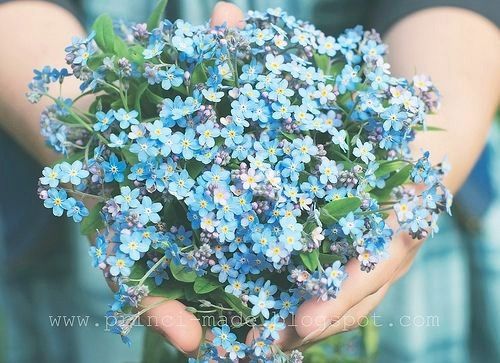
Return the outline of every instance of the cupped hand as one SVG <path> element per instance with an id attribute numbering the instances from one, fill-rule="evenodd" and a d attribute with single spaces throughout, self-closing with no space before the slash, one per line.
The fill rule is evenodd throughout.
<path id="1" fill-rule="evenodd" d="M 303 303 L 299 308 L 294 318 L 281 334 L 277 344 L 285 351 L 304 348 L 310 344 L 324 339 L 335 334 L 351 330 L 363 324 L 368 316 L 382 300 L 390 286 L 408 271 L 423 240 L 412 239 L 409 235 L 402 232 L 395 235 L 389 246 L 387 259 L 378 263 L 375 269 L 368 273 L 361 270 L 359 260 L 350 260 L 346 266 L 347 277 L 342 286 L 337 298 L 326 301 L 322 301 L 318 299 L 311 299 Z M 394 216 L 387 220 L 392 229 L 397 230 L 397 223 Z M 255 332 L 250 332 L 246 342 L 250 342 Z"/>

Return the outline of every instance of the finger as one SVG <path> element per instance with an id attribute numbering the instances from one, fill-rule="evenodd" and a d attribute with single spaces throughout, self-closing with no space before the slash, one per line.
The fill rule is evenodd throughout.
<path id="1" fill-rule="evenodd" d="M 160 302 L 166 298 L 158 297 L 147 297 L 142 300 L 141 304 L 143 309 L 155 304 L 159 304 L 144 313 L 141 319 L 143 324 L 156 330 L 180 351 L 187 355 L 195 355 L 198 351 L 202 336 L 202 328 L 196 316 L 190 312 L 186 311 L 186 306 L 180 302 L 175 300 L 169 300 L 162 303 Z"/>
<path id="2" fill-rule="evenodd" d="M 292 349 L 300 344 L 303 340 L 296 332 L 293 320 L 287 318 L 286 324 L 286 328 L 280 331 L 279 332 L 279 338 L 273 343 L 276 345 L 283 351 L 287 351 Z M 256 339 L 260 336 L 260 330 L 258 326 L 251 329 L 248 333 L 246 339 L 246 344 L 251 346 Z"/>
<path id="3" fill-rule="evenodd" d="M 353 323 L 362 320 L 362 316 L 356 315 L 356 312 L 360 310 L 367 309 L 371 312 L 379 304 L 385 295 L 389 287 L 393 284 L 411 268 L 412 262 L 419 250 L 419 244 L 417 243 L 411 246 L 408 254 L 400 266 L 395 272 L 392 279 L 389 281 L 376 292 L 368 296 L 349 310 L 339 319 L 337 323 L 333 323 L 330 327 L 326 328 L 323 332 L 316 332 L 317 337 L 309 343 L 303 343 L 306 341 L 308 342 L 315 333 L 311 333 L 309 337 L 304 338 L 302 344 L 312 344 L 312 343 L 325 338 L 330 335 L 337 334 L 343 330 L 339 328 L 345 327 L 349 330 L 354 327 Z"/>
<path id="4" fill-rule="evenodd" d="M 211 27 L 219 26 L 225 24 L 229 27 L 237 27 L 242 28 L 244 25 L 244 15 L 240 8 L 233 4 L 222 1 L 219 1 L 215 6 L 213 12 L 210 23 Z"/>
<path id="5" fill-rule="evenodd" d="M 418 245 L 411 247 L 408 255 L 394 274 L 393 278 L 389 281 L 376 292 L 368 296 L 345 313 L 339 320 L 323 330 L 324 331 L 319 330 L 310 334 L 309 336 L 305 337 L 301 343 L 302 345 L 301 349 L 306 349 L 307 346 L 330 335 L 336 334 L 342 331 L 339 327 L 353 328 L 353 323 L 362 320 L 362 315 L 360 319 L 356 312 L 360 310 L 367 309 L 370 311 L 374 309 L 381 301 L 385 295 L 389 287 L 396 282 L 399 278 L 405 274 L 411 266 L 413 260 L 418 252 Z"/>
<path id="6" fill-rule="evenodd" d="M 211 329 L 207 329 L 205 334 L 204 341 L 207 343 L 212 343 L 215 337 Z M 219 357 L 224 357 L 227 355 L 227 351 L 224 350 L 221 346 L 217 346 L 216 349 Z"/>
<path id="7" fill-rule="evenodd" d="M 381 302 L 390 286 L 390 282 L 383 286 L 375 293 L 366 297 L 359 303 L 350 309 L 337 321 L 322 331 L 320 332 L 313 333 L 309 336 L 304 338 L 301 344 L 310 344 L 329 337 L 329 336 L 354 329 L 366 323 L 368 316 Z"/>
<path id="8" fill-rule="evenodd" d="M 406 274 L 411 267 L 414 260 L 419 250 L 419 245 L 412 248 L 411 248 L 405 261 L 400 267 L 396 273 L 391 283 L 392 284 L 399 280 L 402 277 Z"/>
<path id="9" fill-rule="evenodd" d="M 305 337 L 318 330 L 323 329 L 330 325 L 334 321 L 340 319 L 349 309 L 357 304 L 367 296 L 373 294 L 394 277 L 397 270 L 406 259 L 408 252 L 411 248 L 409 244 L 398 238 L 391 243 L 388 250 L 389 257 L 385 260 L 379 263 L 374 270 L 368 273 L 361 271 L 359 265 L 359 261 L 355 260 L 350 260 L 346 266 L 347 277 L 342 285 L 338 297 L 327 301 L 321 301 L 317 299 L 311 299 L 305 302 L 299 307 L 296 318 L 297 327 L 296 328 L 297 332 L 301 337 Z"/>

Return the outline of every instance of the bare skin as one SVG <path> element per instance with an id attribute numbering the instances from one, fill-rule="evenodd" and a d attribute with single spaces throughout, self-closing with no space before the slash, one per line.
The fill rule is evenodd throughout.
<path id="1" fill-rule="evenodd" d="M 415 13 L 401 20 L 390 30 L 385 39 L 390 48 L 389 62 L 394 75 L 412 77 L 415 72 L 430 74 L 443 95 L 442 108 L 438 116 L 434 116 L 430 123 L 445 128 L 448 132 L 422 133 L 417 140 L 415 150 L 420 153 L 420 148 L 431 151 L 433 161 L 440 161 L 445 154 L 454 168 L 445 182 L 455 192 L 466 178 L 485 144 L 486 137 L 500 96 L 500 35 L 497 27 L 484 18 L 470 11 L 454 8 L 433 8 Z M 48 64 L 63 66 L 64 48 L 70 41 L 70 36 L 84 33 L 78 22 L 69 12 L 56 6 L 37 1 L 17 1 L 0 6 L 0 33 L 7 34 L 18 28 L 18 19 L 24 19 L 23 31 L 17 31 L 15 37 L 2 37 L 2 49 L 9 50 L 0 54 L 0 98 L 1 126 L 40 161 L 46 163 L 54 160 L 55 155 L 47 151 L 39 134 L 38 117 L 44 105 L 30 106 L 24 99 L 25 88 L 32 76 L 32 68 Z M 398 234 L 390 246 L 390 257 L 369 274 L 360 271 L 358 261 L 350 261 L 346 268 L 349 275 L 338 298 L 329 302 L 307 301 L 299 309 L 295 327 L 287 327 L 279 343 L 285 350 L 296 348 L 355 327 L 379 304 L 389 287 L 408 270 L 422 242 Z M 202 337 L 202 328 L 194 315 L 186 311 L 184 305 L 177 301 L 169 301 L 150 310 L 145 315 L 162 335 L 180 350 L 189 355 L 195 355 Z M 241 26 L 244 14 L 236 6 L 221 2 L 215 6 L 211 25 L 226 23 L 230 26 Z M 69 87 L 65 84 L 65 97 L 73 97 L 79 94 L 77 86 Z M 160 298 L 150 298 L 143 300 L 144 307 L 156 303 Z M 257 332 L 250 332 L 248 337 L 249 341 Z"/>
<path id="2" fill-rule="evenodd" d="M 59 157 L 46 146 L 40 134 L 39 120 L 40 114 L 48 102 L 44 100 L 36 105 L 30 105 L 26 99 L 27 86 L 33 76 L 33 68 L 39 69 L 46 65 L 61 67 L 66 66 L 64 59 L 65 55 L 64 49 L 70 42 L 73 35 L 84 35 L 84 31 L 77 19 L 65 9 L 47 2 L 35 1 L 16 1 L 0 5 L 0 32 L 2 36 L 0 42 L 3 50 L 0 54 L 0 113 L 1 117 L 0 126 L 7 132 L 36 159 L 42 163 L 49 164 Z M 66 97 L 76 97 L 79 93 L 77 81 L 72 81 L 68 78 L 69 83 L 64 85 L 64 93 Z M 52 91 L 57 95 L 57 87 Z M 21 19 L 23 24 L 20 29 Z"/>

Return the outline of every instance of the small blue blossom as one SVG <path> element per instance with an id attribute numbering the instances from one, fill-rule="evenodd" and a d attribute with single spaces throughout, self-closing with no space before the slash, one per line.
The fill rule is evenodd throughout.
<path id="1" fill-rule="evenodd" d="M 173 174 L 170 181 L 168 188 L 169 193 L 173 195 L 179 199 L 185 198 L 189 196 L 191 189 L 195 184 L 194 180 L 190 178 L 188 172 L 185 170 L 183 170 L 179 173 Z"/>
<path id="2" fill-rule="evenodd" d="M 359 218 L 356 218 L 354 214 L 351 211 L 347 216 L 340 219 L 339 222 L 340 225 L 344 234 L 347 235 L 351 234 L 355 236 L 358 236 L 362 233 L 361 228 L 363 227 L 364 223 L 363 219 Z"/>
<path id="3" fill-rule="evenodd" d="M 113 276 L 122 276 L 126 277 L 130 275 L 131 269 L 134 262 L 126 255 L 122 253 L 118 252 L 115 256 L 111 256 L 107 257 L 106 261 L 110 268 L 110 274 Z"/>
<path id="4" fill-rule="evenodd" d="M 97 123 L 94 124 L 93 128 L 96 132 L 97 131 L 103 132 L 107 130 L 115 120 L 115 115 L 113 110 L 109 110 L 107 113 L 101 112 L 103 111 L 98 111 L 96 114 Z"/>
<path id="5" fill-rule="evenodd" d="M 208 121 L 207 123 L 199 125 L 196 129 L 197 133 L 200 135 L 198 141 L 200 145 L 208 147 L 213 147 L 215 144 L 215 138 L 219 136 L 220 135 L 220 131 L 219 129 L 215 127 L 215 125 L 212 121 Z"/>
<path id="6" fill-rule="evenodd" d="M 368 142 L 364 142 L 364 143 L 358 138 L 356 141 L 356 146 L 353 150 L 353 155 L 357 157 L 361 158 L 361 160 L 367 164 L 371 161 L 375 161 L 375 155 L 370 152 L 374 149 L 372 144 Z"/>
<path id="7" fill-rule="evenodd" d="M 218 274 L 218 278 L 219 282 L 223 283 L 227 281 L 228 277 L 235 278 L 238 276 L 238 272 L 234 269 L 235 263 L 236 262 L 232 259 L 227 260 L 225 257 L 223 257 L 219 259 L 218 263 L 214 265 L 211 269 L 211 272 Z"/>
<path id="8" fill-rule="evenodd" d="M 266 61 L 265 66 L 268 70 L 275 74 L 281 74 L 281 68 L 284 62 L 284 56 L 280 55 L 275 56 L 269 53 L 266 57 Z"/>
<path id="9" fill-rule="evenodd" d="M 230 328 L 226 323 L 219 328 L 217 327 L 212 328 L 212 332 L 214 336 L 213 340 L 213 344 L 216 346 L 220 347 L 227 350 L 231 345 L 233 343 L 236 341 L 236 335 L 230 332 Z"/>
<path id="10" fill-rule="evenodd" d="M 285 324 L 281 319 L 279 315 L 275 315 L 268 321 L 264 322 L 263 327 L 264 325 L 264 329 L 262 333 L 262 338 L 265 339 L 269 337 L 274 340 L 278 339 L 279 337 L 279 331 L 283 330 L 286 326 Z"/>
<path id="11" fill-rule="evenodd" d="M 88 210 L 81 201 L 78 201 L 73 198 L 68 198 L 65 202 L 65 208 L 67 211 L 67 216 L 73 219 L 73 221 L 78 223 L 82 221 L 83 218 L 89 215 L 89 211 Z"/>
<path id="12" fill-rule="evenodd" d="M 232 294 L 236 296 L 240 296 L 241 295 L 243 290 L 246 288 L 245 277 L 244 275 L 241 275 L 236 278 L 229 278 L 229 283 L 230 284 L 225 287 L 225 291 Z"/>
<path id="13" fill-rule="evenodd" d="M 104 181 L 109 183 L 113 181 L 120 182 L 124 181 L 124 177 L 123 173 L 126 167 L 125 161 L 121 161 L 117 158 L 115 154 L 111 154 L 108 161 L 105 161 L 101 164 L 104 170 L 105 175 L 104 176 Z"/>
<path id="14" fill-rule="evenodd" d="M 139 215 L 139 221 L 144 225 L 148 223 L 148 222 L 157 223 L 160 221 L 160 217 L 158 213 L 163 207 L 161 203 L 154 203 L 150 197 L 146 196 L 142 199 L 141 203 L 135 210 Z"/>
<path id="15" fill-rule="evenodd" d="M 285 319 L 290 315 L 294 315 L 298 308 L 299 300 L 297 296 L 288 294 L 288 293 L 283 292 L 280 295 L 280 299 L 276 303 L 276 309 L 279 309 L 279 314 L 281 318 Z"/>
<path id="16" fill-rule="evenodd" d="M 124 109 L 122 108 L 117 111 L 114 111 L 114 116 L 116 120 L 120 122 L 120 128 L 125 129 L 126 129 L 131 125 L 135 125 L 139 124 L 139 121 L 137 120 L 138 112 L 134 110 L 128 112 Z"/>
<path id="17" fill-rule="evenodd" d="M 127 254 L 132 260 L 137 261 L 141 258 L 142 254 L 149 250 L 150 242 L 144 240 L 141 233 L 137 232 L 133 232 L 132 234 L 122 233 L 120 236 L 120 243 L 119 250 L 125 254 Z"/>
<path id="18" fill-rule="evenodd" d="M 90 247 L 89 250 L 89 255 L 91 256 L 92 260 L 92 265 L 93 267 L 97 267 L 105 261 L 107 256 L 106 251 L 107 253 L 108 244 L 104 237 L 102 235 L 98 235 L 96 238 L 95 245 Z"/>
<path id="19" fill-rule="evenodd" d="M 140 204 L 138 198 L 140 194 L 140 190 L 138 189 L 131 190 L 129 186 L 125 186 L 120 188 L 120 195 L 114 197 L 114 201 L 119 205 L 122 211 L 127 211 L 131 208 L 138 208 Z"/>
<path id="20" fill-rule="evenodd" d="M 43 177 L 40 178 L 40 182 L 42 185 L 46 185 L 52 188 L 56 188 L 59 184 L 60 178 L 60 165 L 58 164 L 52 168 L 48 167 L 44 167 L 43 171 L 42 172 Z"/>
<path id="21" fill-rule="evenodd" d="M 258 295 L 249 295 L 249 301 L 253 306 L 251 312 L 253 316 L 258 316 L 260 313 L 264 318 L 268 319 L 270 314 L 269 310 L 275 306 L 275 300 L 264 291 L 262 289 Z"/>
<path id="22" fill-rule="evenodd" d="M 61 189 L 50 188 L 47 193 L 48 197 L 44 201 L 44 206 L 49 209 L 52 209 L 53 214 L 56 216 L 61 216 L 66 208 L 66 204 L 65 203 L 67 199 L 67 194 L 65 190 Z"/>
<path id="23" fill-rule="evenodd" d="M 161 80 L 161 86 L 164 90 L 168 90 L 174 87 L 179 87 L 183 83 L 184 71 L 174 65 L 170 67 L 166 72 L 162 70 L 158 72 L 158 76 Z"/>
<path id="24" fill-rule="evenodd" d="M 64 162 L 60 164 L 60 182 L 65 183 L 71 182 L 70 183 L 77 186 L 81 184 L 81 180 L 89 176 L 89 171 L 84 169 L 83 168 L 83 164 L 80 160 L 76 160 L 71 164 Z"/>
<path id="25" fill-rule="evenodd" d="M 166 43 L 162 42 L 156 42 L 154 43 L 149 45 L 143 52 L 144 59 L 150 59 L 154 58 L 158 56 L 162 53 L 163 48 L 165 47 Z"/>
<path id="26" fill-rule="evenodd" d="M 326 269 L 325 270 L 325 274 L 328 280 L 328 283 L 336 288 L 339 288 L 345 276 L 345 274 L 342 268 L 341 267 L 341 262 L 339 261 L 335 261 L 331 266 Z"/>

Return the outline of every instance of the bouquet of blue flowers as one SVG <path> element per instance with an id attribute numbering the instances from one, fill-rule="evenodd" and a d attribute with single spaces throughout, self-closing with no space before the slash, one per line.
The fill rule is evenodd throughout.
<path id="1" fill-rule="evenodd" d="M 394 232 L 385 221 L 391 211 L 396 213 L 400 228 L 421 239 L 437 230 L 438 214 L 450 208 L 451 195 L 441 182 L 447 165 L 430 165 L 428 152 L 416 157 L 408 149 L 417 132 L 426 130 L 426 115 L 437 111 L 440 96 L 428 77 L 418 75 L 411 81 L 392 77 L 384 59 L 387 49 L 376 32 L 355 27 L 334 38 L 276 8 L 263 13 L 250 11 L 243 29 L 191 25 L 183 21 L 160 20 L 166 1 L 161 1 L 148 23 L 116 26 L 106 14 L 97 19 L 88 38 L 75 40 L 66 48 L 68 69 L 42 68 L 30 83 L 28 97 L 33 103 L 46 96 L 54 101 L 41 116 L 42 133 L 50 146 L 65 156 L 61 163 L 43 169 L 37 193 L 55 216 L 66 216 L 81 224 L 82 233 L 96 238 L 90 250 L 92 262 L 119 286 L 109 314 L 118 319 L 114 329 L 125 341 L 132 325 L 148 307 L 141 303 L 146 295 L 181 300 L 200 318 L 214 318 L 213 341 L 202 346 L 199 361 L 249 358 L 253 361 L 300 361 L 300 352 L 288 357 L 272 346 L 288 319 L 306 298 L 335 299 L 346 276 L 344 266 L 349 259 L 359 259 L 360 269 L 370 272 L 384 256 Z M 51 96 L 48 91 L 51 83 L 62 83 L 70 76 L 81 81 L 79 100 Z M 252 343 L 241 341 L 249 325 L 261 331 Z M 83 97 L 91 99 L 91 106 L 83 110 L 75 105 Z"/>

